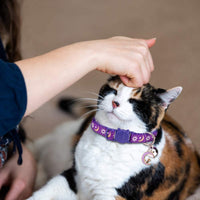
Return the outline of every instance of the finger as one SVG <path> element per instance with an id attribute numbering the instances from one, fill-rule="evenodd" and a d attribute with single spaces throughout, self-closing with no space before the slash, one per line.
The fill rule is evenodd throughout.
<path id="1" fill-rule="evenodd" d="M 148 46 L 145 52 L 144 50 L 143 52 L 142 52 L 144 56 L 145 62 L 149 64 L 147 65 L 150 70 L 151 73 L 154 69 L 154 66 L 151 54 L 148 48 Z"/>
<path id="2" fill-rule="evenodd" d="M 19 194 L 18 200 L 26 199 L 30 197 L 32 193 L 32 192 L 27 193 L 26 191 L 24 192 L 22 192 L 20 196 Z"/>
<path id="3" fill-rule="evenodd" d="M 149 64 L 147 63 L 145 63 L 145 66 L 142 66 L 142 78 L 143 84 L 145 84 L 149 82 L 150 76 L 150 71 Z"/>
<path id="4" fill-rule="evenodd" d="M 18 199 L 20 195 L 22 195 L 23 192 L 25 188 L 25 184 L 23 180 L 17 179 L 16 179 L 11 186 L 11 187 L 5 199 L 6 200 L 11 200 Z"/>
<path id="5" fill-rule="evenodd" d="M 2 186 L 6 184 L 7 183 L 9 179 L 9 175 L 8 171 L 7 171 L 3 169 L 2 170 L 0 173 L 0 188 L 1 190 Z"/>
<path id="6" fill-rule="evenodd" d="M 142 83 L 142 85 L 147 83 L 149 82 L 150 72 L 150 68 L 146 54 L 144 57 L 143 55 L 143 58 L 140 63 L 141 77 L 140 79 Z"/>
<path id="7" fill-rule="evenodd" d="M 149 73 L 151 72 L 153 67 L 152 66 L 152 62 L 150 54 L 149 56 L 150 52 L 148 46 L 143 39 L 142 41 L 141 39 L 139 47 L 137 47 L 137 51 L 139 52 L 137 59 L 138 59 L 140 63 L 141 61 L 145 63 L 146 64 L 142 66 L 144 66 L 148 69 Z"/>
<path id="8" fill-rule="evenodd" d="M 145 40 L 149 48 L 151 48 L 153 45 L 154 47 L 154 45 L 156 42 L 156 38 L 152 38 L 152 39 Z"/>
<path id="9" fill-rule="evenodd" d="M 136 77 L 128 79 L 127 83 L 126 81 L 126 86 L 136 88 L 142 87 L 143 85 L 143 84 L 142 80 L 141 80 Z"/>
<path id="10" fill-rule="evenodd" d="M 152 57 L 149 51 L 148 51 L 145 58 L 144 57 L 145 61 L 145 62 L 148 68 L 149 73 L 150 73 L 154 70 L 154 66 L 153 62 Z"/>
<path id="11" fill-rule="evenodd" d="M 121 81 L 122 81 L 126 86 L 129 81 L 129 78 L 126 76 L 120 76 Z"/>
<path id="12" fill-rule="evenodd" d="M 150 67 L 151 64 L 149 58 L 149 53 L 151 52 L 147 51 L 146 55 L 143 56 L 144 64 L 142 67 L 142 70 L 146 70 L 146 72 L 149 76 L 151 72 L 151 65 Z"/>
<path id="13" fill-rule="evenodd" d="M 127 82 L 125 84 L 129 87 L 142 87 L 143 83 L 143 74 L 140 66 L 139 68 L 138 66 L 137 70 L 134 70 L 134 76 L 128 76 L 127 74 L 128 79 L 124 80 Z"/>
<path id="14" fill-rule="evenodd" d="M 136 75 L 136 77 L 132 77 L 134 78 L 130 78 L 127 76 L 120 76 L 120 78 L 124 85 L 128 86 L 129 87 L 137 87 L 135 88 L 140 87 L 143 85 L 143 81 L 141 79 L 137 78 L 135 78 L 138 76 Z"/>
<path id="15" fill-rule="evenodd" d="M 150 51 L 147 56 L 148 58 L 147 57 L 149 64 L 151 73 L 154 69 L 154 65 L 152 57 Z"/>

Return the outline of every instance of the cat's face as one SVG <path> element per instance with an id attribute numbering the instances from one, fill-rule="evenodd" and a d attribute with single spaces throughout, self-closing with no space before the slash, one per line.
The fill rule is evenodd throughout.
<path id="1" fill-rule="evenodd" d="M 101 88 L 99 95 L 99 110 L 96 115 L 100 123 L 108 126 L 112 126 L 112 128 L 116 128 L 127 129 L 140 133 L 148 131 L 152 131 L 153 129 L 158 128 L 164 116 L 165 111 L 170 103 L 179 95 L 182 89 L 181 86 L 167 91 L 162 89 L 156 89 L 149 84 L 147 84 L 140 88 L 134 88 L 126 87 L 117 76 L 116 76 L 109 79 L 107 83 Z"/>

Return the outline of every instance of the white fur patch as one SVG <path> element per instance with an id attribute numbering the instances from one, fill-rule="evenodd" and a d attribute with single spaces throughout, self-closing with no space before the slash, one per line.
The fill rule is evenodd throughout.
<path id="1" fill-rule="evenodd" d="M 184 140 L 187 146 L 193 151 L 195 151 L 194 145 L 193 144 L 190 138 L 184 138 Z"/>
<path id="2" fill-rule="evenodd" d="M 121 144 L 114 142 L 108 141 L 103 137 L 93 132 L 89 126 L 81 138 L 76 148 L 75 155 L 75 165 L 77 172 L 75 179 L 76 180 L 78 192 L 77 197 L 78 200 L 115 200 L 115 196 L 117 196 L 116 188 L 121 188 L 125 182 L 129 180 L 131 176 L 136 176 L 141 170 L 150 167 L 142 163 L 142 155 L 150 148 L 142 144 Z M 142 120 L 133 111 L 134 104 L 129 103 L 132 89 L 124 86 L 119 88 L 116 95 L 109 93 L 99 105 L 100 111 L 97 112 L 95 117 L 98 122 L 104 126 L 116 129 L 119 128 L 124 129 L 128 129 L 133 132 L 142 133 L 146 132 L 146 126 Z M 50 181 L 47 185 L 33 195 L 32 199 L 28 200 L 42 199 L 75 200 L 76 196 L 70 189 L 68 184 L 64 177 L 58 176 Z M 152 160 L 152 164 L 157 164 L 162 154 L 163 149 L 165 145 L 165 131 L 163 131 L 163 135 L 160 142 L 156 147 L 158 150 L 158 156 Z M 112 101 L 117 101 L 120 106 L 113 108 Z M 43 199 L 44 196 L 48 198 Z"/>
<path id="3" fill-rule="evenodd" d="M 63 176 L 59 175 L 49 181 L 46 185 L 36 192 L 35 193 L 34 192 L 32 197 L 28 198 L 28 200 L 77 200 L 77 198 L 74 192 L 70 189 L 67 181 Z"/>
<path id="4" fill-rule="evenodd" d="M 93 199 L 98 200 L 114 200 L 117 194 L 116 189 L 122 187 L 125 182 L 129 180 L 130 177 L 135 175 L 145 168 L 149 167 L 142 163 L 142 156 L 149 148 L 143 144 L 121 144 L 114 142 L 108 141 L 103 137 L 93 132 L 90 126 L 85 132 L 78 144 L 75 153 L 76 168 L 78 172 L 76 177 L 76 181 L 78 184 L 78 192 L 81 200 L 89 200 Z M 118 128 L 125 129 L 135 132 L 142 133 L 146 132 L 146 126 L 142 120 L 133 111 L 133 105 L 129 101 L 132 89 L 124 86 L 119 88 L 116 95 L 112 94 L 108 94 L 100 104 L 101 110 L 97 112 L 95 117 L 98 122 L 104 126 L 116 129 Z M 162 151 L 165 145 L 165 137 L 162 137 L 160 144 L 156 146 L 158 150 L 158 155 L 152 162 L 152 164 L 157 164 L 162 153 Z M 117 101 L 120 106 L 113 108 L 112 101 Z"/>
<path id="5" fill-rule="evenodd" d="M 84 134 L 81 139 L 76 149 L 75 155 L 76 163 L 76 167 L 79 173 L 76 178 L 78 185 L 78 191 L 81 198 L 79 199 L 84 200 L 97 199 L 112 200 L 117 195 L 115 188 L 120 188 L 131 176 L 135 175 L 148 166 L 144 165 L 141 160 L 143 153 L 147 151 L 148 147 L 142 144 L 120 144 L 113 142 L 108 141 L 103 137 L 94 133 L 90 127 L 89 127 Z M 157 147 L 159 153 L 156 159 L 151 163 L 154 164 L 158 163 L 165 144 L 165 137 L 162 137 L 160 144 Z"/>
<path id="6" fill-rule="evenodd" d="M 29 150 L 33 153 L 36 160 L 37 160 L 38 166 L 37 165 L 38 170 L 35 187 L 35 189 L 41 188 L 48 180 L 51 177 L 55 176 L 60 173 L 66 169 L 70 168 L 72 165 L 73 156 L 72 153 L 73 142 L 72 141 L 73 137 L 79 129 L 82 123 L 83 123 L 83 119 L 79 120 L 75 120 L 66 122 L 57 127 L 54 131 L 38 139 L 33 143 L 29 143 L 28 146 Z"/>

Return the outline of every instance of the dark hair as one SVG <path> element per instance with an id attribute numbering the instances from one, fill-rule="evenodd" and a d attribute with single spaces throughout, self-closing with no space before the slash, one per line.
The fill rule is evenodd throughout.
<path id="1" fill-rule="evenodd" d="M 13 62 L 21 59 L 20 46 L 20 17 L 19 0 L 0 0 L 0 33 L 1 37 L 7 36 L 6 37 L 5 50 L 6 50 L 9 62 Z"/>

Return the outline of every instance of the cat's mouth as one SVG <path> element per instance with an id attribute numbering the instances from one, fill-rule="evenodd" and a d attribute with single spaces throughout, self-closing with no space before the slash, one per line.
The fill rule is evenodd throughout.
<path id="1" fill-rule="evenodd" d="M 113 120 L 117 120 L 122 121 L 122 119 L 115 113 L 113 112 L 115 111 L 112 111 L 107 113 L 109 120 L 110 118 L 113 122 Z"/>

